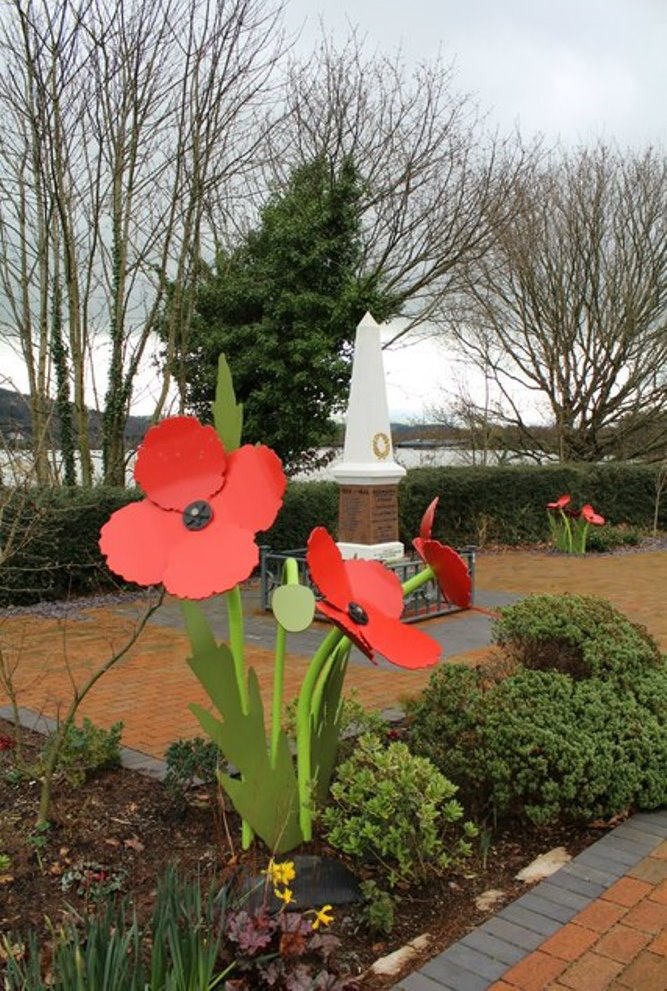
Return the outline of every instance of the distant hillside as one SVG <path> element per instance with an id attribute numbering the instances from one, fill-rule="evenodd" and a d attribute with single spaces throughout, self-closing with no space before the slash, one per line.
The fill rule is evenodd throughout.
<path id="1" fill-rule="evenodd" d="M 31 440 L 32 428 L 29 398 L 11 390 L 0 388 L 0 435 L 6 443 L 13 444 L 27 443 Z M 125 431 L 125 438 L 128 445 L 135 446 L 141 441 L 150 424 L 150 416 L 130 416 L 127 421 Z M 102 446 L 102 414 L 95 410 L 89 410 L 91 446 L 95 449 Z M 57 446 L 59 439 L 60 425 L 54 406 L 51 402 L 52 416 L 52 442 Z"/>

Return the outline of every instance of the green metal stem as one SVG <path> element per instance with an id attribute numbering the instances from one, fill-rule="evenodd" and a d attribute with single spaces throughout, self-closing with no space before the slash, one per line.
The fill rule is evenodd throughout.
<path id="1" fill-rule="evenodd" d="M 351 649 L 351 643 L 346 636 L 332 652 L 318 679 L 311 698 L 311 717 L 316 724 L 321 709 L 323 696 L 328 679 L 335 664 L 344 662 Z"/>
<path id="2" fill-rule="evenodd" d="M 244 644 L 244 629 L 242 600 L 240 588 L 238 585 L 228 591 L 225 596 L 227 606 L 229 635 L 229 644 L 233 659 L 236 679 L 243 713 L 248 714 L 248 692 L 245 671 Z M 252 829 L 248 822 L 242 820 L 242 846 L 245 851 L 251 846 L 254 836 Z"/>
<path id="3" fill-rule="evenodd" d="M 402 588 L 404 597 L 408 596 L 435 577 L 432 567 L 428 566 L 410 578 L 402 584 Z"/>
<path id="4" fill-rule="evenodd" d="M 299 818 L 303 837 L 306 842 L 312 838 L 311 780 L 312 776 L 311 743 L 311 716 L 313 696 L 318 680 L 329 660 L 330 656 L 343 638 L 343 632 L 335 627 L 326 636 L 312 658 L 303 681 L 298 701 L 296 734 L 298 787 L 299 791 Z"/>
<path id="5" fill-rule="evenodd" d="M 248 707 L 247 685 L 245 674 L 244 645 L 244 627 L 242 601 L 240 588 L 238 585 L 228 591 L 225 596 L 227 608 L 229 632 L 230 647 L 234 662 L 235 673 L 243 710 L 247 715 Z"/>
<path id="6" fill-rule="evenodd" d="M 283 698 L 286 637 L 286 629 L 278 622 L 276 634 L 272 707 L 271 740 L 270 750 L 271 764 L 275 767 L 279 740 L 281 729 Z M 289 558 L 284 562 L 282 577 L 283 584 L 299 584 L 298 564 L 295 559 Z"/>

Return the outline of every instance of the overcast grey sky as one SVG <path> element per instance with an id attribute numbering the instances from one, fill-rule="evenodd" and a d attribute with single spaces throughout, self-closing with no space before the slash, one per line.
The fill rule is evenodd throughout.
<path id="1" fill-rule="evenodd" d="M 342 40 L 354 25 L 360 30 L 370 51 L 403 52 L 407 68 L 416 61 L 434 59 L 440 54 L 446 63 L 454 63 L 456 89 L 475 95 L 489 125 L 507 132 L 516 126 L 526 139 L 542 133 L 548 143 L 587 144 L 599 138 L 639 148 L 649 144 L 667 145 L 667 0 L 407 0 L 289 0 L 287 23 L 291 30 L 300 29 L 298 52 L 310 51 L 321 35 L 321 26 Z M 419 417 L 425 405 L 438 405 L 466 378 L 474 392 L 479 385 L 478 376 L 466 373 L 437 342 L 424 341 L 384 355 L 390 406 L 394 415 Z"/>
<path id="2" fill-rule="evenodd" d="M 299 49 L 309 49 L 320 34 L 320 18 L 334 34 L 343 37 L 351 24 L 360 27 L 369 48 L 393 52 L 402 49 L 408 66 L 414 60 L 435 58 L 441 52 L 445 61 L 455 63 L 458 89 L 477 95 L 491 122 L 506 130 L 517 124 L 526 137 L 542 132 L 551 141 L 559 138 L 568 143 L 587 142 L 600 136 L 624 144 L 667 143 L 667 0 L 431 0 L 289 0 L 287 22 L 291 28 L 302 27 Z"/>

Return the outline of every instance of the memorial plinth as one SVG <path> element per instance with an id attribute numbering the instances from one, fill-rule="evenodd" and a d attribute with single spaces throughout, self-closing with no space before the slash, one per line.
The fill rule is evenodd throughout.
<path id="1" fill-rule="evenodd" d="M 343 461 L 331 471 L 340 488 L 338 545 L 344 558 L 359 558 L 389 560 L 402 557 L 405 549 L 398 538 L 398 484 L 406 469 L 394 461 L 379 326 L 368 312 L 357 327 L 346 425 Z"/>

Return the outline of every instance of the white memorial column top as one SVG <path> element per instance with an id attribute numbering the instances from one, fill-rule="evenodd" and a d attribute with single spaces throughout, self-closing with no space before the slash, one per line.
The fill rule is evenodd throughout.
<path id="1" fill-rule="evenodd" d="M 406 470 L 394 460 L 379 326 L 370 313 L 366 313 L 358 325 L 356 332 L 344 447 L 343 461 L 332 469 L 333 478 L 340 484 L 375 485 L 398 482 Z"/>

